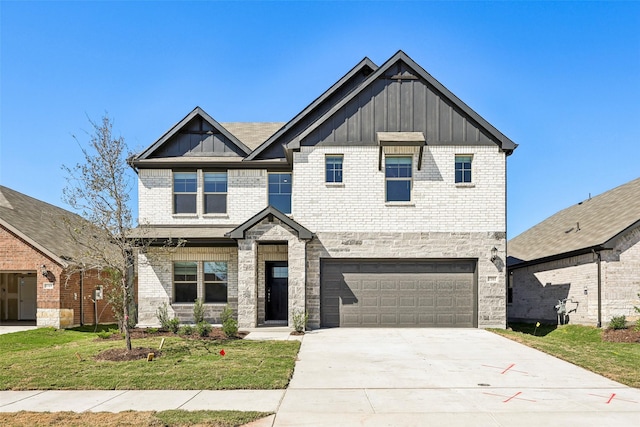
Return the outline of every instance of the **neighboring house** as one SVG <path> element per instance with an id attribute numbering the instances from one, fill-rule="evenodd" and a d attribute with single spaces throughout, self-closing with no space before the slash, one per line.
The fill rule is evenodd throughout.
<path id="1" fill-rule="evenodd" d="M 510 321 L 566 322 L 600 326 L 609 322 L 612 316 L 626 315 L 630 319 L 637 317 L 633 305 L 640 306 L 638 295 L 640 291 L 640 177 L 630 182 L 570 207 L 559 212 L 509 241 L 508 245 L 509 295 L 508 316 Z M 565 308 L 567 313 L 559 317 L 556 308 Z M 566 304 L 562 307 L 559 302 L 565 300 Z"/>
<path id="2" fill-rule="evenodd" d="M 200 108 L 196 108 L 148 148 L 129 160 L 139 176 L 139 227 L 136 235 L 154 240 L 158 247 L 150 247 L 138 255 L 139 321 L 142 326 L 157 325 L 156 309 L 166 302 L 182 322 L 191 322 L 194 299 L 203 298 L 209 321 L 218 322 L 221 310 L 228 304 L 237 315 L 240 327 L 274 324 L 292 324 L 294 313 L 308 312 L 310 328 L 344 326 L 506 327 L 506 222 L 505 217 L 506 159 L 517 146 L 400 51 L 379 67 L 366 58 L 287 123 L 219 123 Z M 183 238 L 186 245 L 170 252 L 160 247 L 165 240 Z"/>
<path id="3" fill-rule="evenodd" d="M 83 221 L 80 217 L 65 210 L 25 195 L 0 185 L 0 322 L 31 320 L 38 326 L 49 326 L 61 328 L 94 323 L 96 307 L 92 294 L 100 285 L 97 271 L 75 272 L 73 259 L 77 249 L 64 224 L 63 217 L 75 221 Z M 97 302 L 98 323 L 114 322 L 112 310 L 107 305 L 105 299 Z"/>

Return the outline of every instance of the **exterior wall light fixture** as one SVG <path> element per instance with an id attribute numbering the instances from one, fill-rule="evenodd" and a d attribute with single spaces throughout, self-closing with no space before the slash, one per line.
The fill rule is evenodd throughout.
<path id="1" fill-rule="evenodd" d="M 491 250 L 491 256 L 490 260 L 493 262 L 494 261 L 498 258 L 498 249 L 494 246 Z"/>

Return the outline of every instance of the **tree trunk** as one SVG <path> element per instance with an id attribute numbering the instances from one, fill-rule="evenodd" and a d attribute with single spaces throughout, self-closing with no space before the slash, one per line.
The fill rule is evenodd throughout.
<path id="1" fill-rule="evenodd" d="M 129 292 L 128 283 L 126 275 L 123 275 L 121 284 L 123 292 L 123 326 L 125 337 L 126 348 L 128 351 L 132 350 L 131 338 L 130 334 L 129 325 Z"/>

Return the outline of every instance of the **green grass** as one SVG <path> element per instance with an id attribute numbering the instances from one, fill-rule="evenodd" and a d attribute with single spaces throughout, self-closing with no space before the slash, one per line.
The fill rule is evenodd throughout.
<path id="1" fill-rule="evenodd" d="M 574 364 L 611 379 L 635 388 L 640 388 L 640 343 L 615 343 L 602 341 L 602 330 L 594 327 L 577 325 L 551 326 L 542 325 L 536 329 L 534 325 L 510 325 L 513 331 L 495 329 L 491 331 Z"/>
<path id="2" fill-rule="evenodd" d="M 195 426 L 230 427 L 240 426 L 250 422 L 270 415 L 269 413 L 229 411 L 198 411 L 168 410 L 170 411 L 153 412 L 149 411 L 143 412 L 128 411 L 117 413 L 98 413 L 86 412 L 82 413 L 66 412 L 47 413 L 35 412 L 0 413 L 0 425 L 19 427 L 27 427 L 38 426 L 42 427 L 83 426 L 121 427 L 126 426 L 139 427 L 143 426 L 152 427 L 172 427 Z"/>
<path id="3" fill-rule="evenodd" d="M 124 341 L 98 340 L 95 333 L 75 330 L 55 330 L 48 327 L 29 331 L 0 335 L 0 390 L 97 389 L 199 389 L 215 390 L 224 389 L 281 389 L 286 387 L 292 374 L 300 343 L 296 341 L 246 341 L 242 340 L 212 341 L 191 340 L 178 337 L 167 337 L 162 350 L 162 355 L 151 362 L 144 360 L 125 362 L 95 361 L 94 356 L 108 348 L 124 348 Z M 162 338 L 158 337 L 133 340 L 133 347 L 147 347 L 157 349 Z M 226 356 L 218 354 L 224 348 Z"/>

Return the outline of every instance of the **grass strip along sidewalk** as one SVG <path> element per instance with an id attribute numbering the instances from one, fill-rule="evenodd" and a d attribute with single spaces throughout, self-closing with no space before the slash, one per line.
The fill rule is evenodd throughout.
<path id="1" fill-rule="evenodd" d="M 172 389 L 177 390 L 270 389 L 285 389 L 291 377 L 300 345 L 298 341 L 201 340 L 181 337 L 166 337 L 160 356 L 150 362 L 145 359 L 113 362 L 94 360 L 98 354 L 110 348 L 124 348 L 124 340 L 100 340 L 95 333 L 75 330 L 56 330 L 49 327 L 29 331 L 0 335 L 0 390 L 119 390 L 123 389 L 142 390 Z M 133 347 L 159 348 L 162 337 L 133 339 Z"/>
<path id="2" fill-rule="evenodd" d="M 594 327 L 575 325 L 553 326 L 545 325 L 537 326 L 524 324 L 510 325 L 512 330 L 491 329 L 491 331 L 579 366 L 613 380 L 632 387 L 640 388 L 640 343 L 607 342 L 602 339 L 604 331 Z"/>

